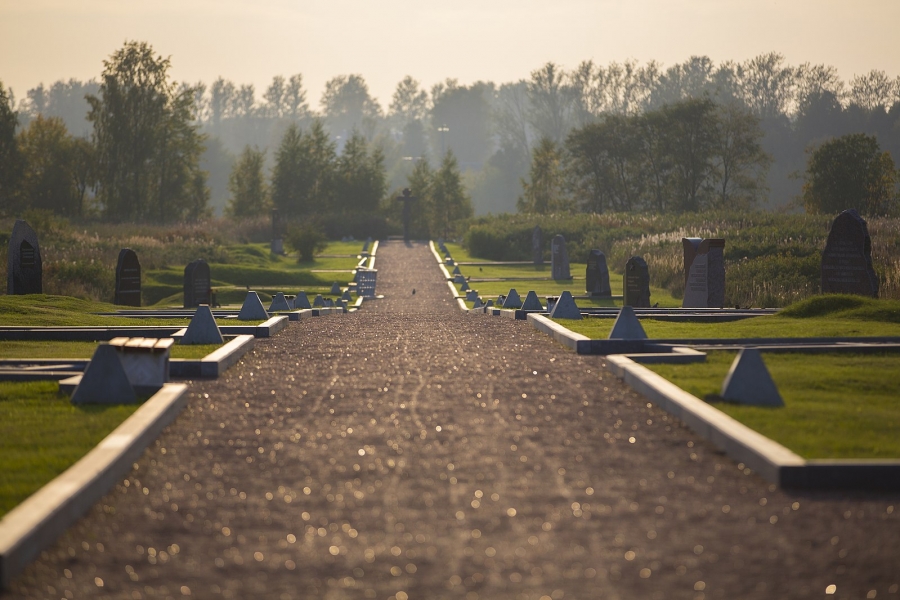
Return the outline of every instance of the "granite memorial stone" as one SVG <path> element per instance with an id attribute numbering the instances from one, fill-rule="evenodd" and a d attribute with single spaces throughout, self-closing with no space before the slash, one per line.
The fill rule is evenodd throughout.
<path id="1" fill-rule="evenodd" d="M 116 271 L 114 304 L 118 305 L 140 307 L 141 303 L 141 267 L 136 253 L 131 249 L 126 248 L 120 250 L 117 263 Z"/>
<path id="2" fill-rule="evenodd" d="M 532 249 L 533 263 L 536 265 L 541 265 L 544 263 L 543 254 L 543 240 L 542 229 L 536 225 L 533 230 L 532 235 Z"/>
<path id="3" fill-rule="evenodd" d="M 623 305 L 642 308 L 650 308 L 649 272 L 646 261 L 642 257 L 634 256 L 626 261 L 623 286 Z"/>
<path id="4" fill-rule="evenodd" d="M 207 305 L 211 304 L 211 294 L 210 271 L 209 266 L 204 259 L 199 259 L 190 263 L 185 267 L 183 291 L 184 295 L 184 308 L 195 308 L 203 304 Z"/>
<path id="5" fill-rule="evenodd" d="M 553 280 L 568 280 L 573 278 L 570 273 L 569 260 L 566 247 L 565 238 L 560 234 L 554 237 L 551 243 L 551 275 Z"/>
<path id="6" fill-rule="evenodd" d="M 609 280 L 609 273 L 604 253 L 598 249 L 594 249 L 589 252 L 587 260 L 586 273 L 586 291 L 589 295 L 599 297 L 611 297 L 611 290 Z"/>
<path id="7" fill-rule="evenodd" d="M 724 266 L 724 253 L 725 239 L 719 239 L 683 238 L 685 281 L 685 288 L 683 302 L 683 308 L 724 308 L 725 271 Z"/>
<path id="8" fill-rule="evenodd" d="M 826 243 L 821 262 L 821 293 L 852 294 L 878 298 L 879 282 L 872 265 L 871 254 L 871 239 L 868 233 L 867 224 L 853 208 L 842 212 L 833 222 Z"/>
<path id="9" fill-rule="evenodd" d="M 16 220 L 11 235 L 8 248 L 8 280 L 7 293 L 11 295 L 42 294 L 42 260 L 36 232 L 23 220 Z"/>

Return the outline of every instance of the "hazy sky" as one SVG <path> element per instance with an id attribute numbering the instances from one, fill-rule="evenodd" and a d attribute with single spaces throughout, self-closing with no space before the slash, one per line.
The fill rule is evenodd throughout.
<path id="1" fill-rule="evenodd" d="M 668 66 L 694 55 L 707 55 L 716 63 L 731 59 L 739 62 L 769 51 L 781 52 L 790 64 L 823 63 L 835 66 L 843 79 L 878 68 L 895 78 L 900 72 L 900 0 L 205 0 L 0 0 L 0 78 L 21 99 L 29 88 L 61 79 L 99 79 L 103 60 L 128 40 L 148 41 L 159 54 L 172 57 L 172 76 L 178 80 L 211 82 L 220 75 L 238 84 L 253 83 L 259 97 L 274 76 L 302 73 L 311 106 L 317 108 L 324 82 L 336 75 L 358 73 L 368 82 L 371 92 L 385 108 L 397 83 L 408 73 L 427 87 L 450 76 L 465 84 L 484 79 L 501 84 L 523 78 L 549 60 L 571 69 L 587 58 L 601 64 L 633 58 L 641 63 L 654 59 Z"/>

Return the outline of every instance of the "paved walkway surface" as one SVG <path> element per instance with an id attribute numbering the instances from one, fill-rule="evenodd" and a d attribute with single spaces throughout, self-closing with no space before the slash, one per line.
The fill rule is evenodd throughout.
<path id="1" fill-rule="evenodd" d="M 134 471 L 18 579 L 9 597 L 38 598 L 375 598 L 379 599 L 814 598 L 900 598 L 900 495 L 793 494 L 777 491 L 615 380 L 603 367 L 603 357 L 574 355 L 522 322 L 459 312 L 426 245 L 392 242 L 379 247 L 379 292 L 386 295 L 357 313 L 302 321 L 258 347 L 220 380 L 193 383 L 190 406 L 136 464 Z"/>

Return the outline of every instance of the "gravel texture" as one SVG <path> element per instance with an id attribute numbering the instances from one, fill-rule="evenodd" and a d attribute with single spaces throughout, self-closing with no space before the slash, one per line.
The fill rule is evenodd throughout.
<path id="1" fill-rule="evenodd" d="M 304 320 L 269 340 L 258 340 L 256 349 L 217 381 L 194 381 L 189 407 L 144 454 L 131 474 L 12 584 L 10 598 L 375 598 L 379 599 L 808 598 L 900 598 L 900 495 L 793 493 L 780 491 L 728 458 L 615 379 L 604 368 L 604 357 L 574 355 L 521 321 L 460 313 L 426 245 L 389 242 L 378 247 L 378 292 L 385 295 L 356 313 Z"/>

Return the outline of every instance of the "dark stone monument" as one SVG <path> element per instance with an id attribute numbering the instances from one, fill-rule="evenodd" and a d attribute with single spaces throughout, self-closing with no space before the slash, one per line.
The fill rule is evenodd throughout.
<path id="1" fill-rule="evenodd" d="M 871 262 L 871 239 L 868 233 L 867 224 L 854 209 L 844 211 L 833 221 L 822 256 L 821 267 L 821 293 L 852 294 L 878 298 L 879 282 Z"/>
<path id="2" fill-rule="evenodd" d="M 42 261 L 37 236 L 34 230 L 23 220 L 16 220 L 11 235 L 8 248 L 8 278 L 7 293 L 11 295 L 42 294 Z"/>
<path id="3" fill-rule="evenodd" d="M 120 250 L 115 275 L 116 273 L 114 304 L 118 305 L 140 307 L 141 303 L 141 267 L 136 253 L 131 249 L 126 248 Z"/>
<path id="4" fill-rule="evenodd" d="M 543 239 L 541 227 L 536 225 L 533 230 L 532 235 L 532 247 L 533 263 L 536 265 L 541 265 L 544 263 L 543 254 Z"/>
<path id="5" fill-rule="evenodd" d="M 272 217 L 272 238 L 270 246 L 270 250 L 272 254 L 280 255 L 284 255 L 283 238 L 285 231 L 285 227 L 284 222 L 279 213 L 278 209 L 273 208 L 271 213 Z"/>
<path id="6" fill-rule="evenodd" d="M 609 280 L 609 273 L 604 253 L 598 249 L 592 249 L 589 253 L 587 260 L 586 273 L 586 291 L 590 296 L 605 297 L 611 297 L 611 290 Z"/>
<path id="7" fill-rule="evenodd" d="M 402 216 L 404 231 L 404 241 L 409 243 L 410 239 L 409 233 L 411 214 L 411 203 L 417 200 L 417 198 L 411 195 L 411 191 L 406 187 L 402 192 L 402 196 L 398 197 L 396 200 L 403 203 Z"/>
<path id="8" fill-rule="evenodd" d="M 646 262 L 643 258 L 636 256 L 632 256 L 626 263 L 625 268 L 623 288 L 623 305 L 642 308 L 650 308 L 649 274 L 648 267 Z"/>
<path id="9" fill-rule="evenodd" d="M 725 239 L 719 239 L 683 238 L 685 281 L 685 287 L 683 303 L 683 308 L 724 308 L 725 269 L 724 264 L 724 253 Z"/>
<path id="10" fill-rule="evenodd" d="M 566 242 L 564 237 L 560 233 L 553 238 L 551 245 L 551 277 L 555 280 L 568 280 L 573 278 L 570 273 L 569 260 L 566 248 Z"/>
<path id="11" fill-rule="evenodd" d="M 204 304 L 209 305 L 211 301 L 210 268 L 204 259 L 199 259 L 190 263 L 185 267 L 184 274 L 184 284 L 183 288 L 184 296 L 184 308 L 194 308 Z"/>

